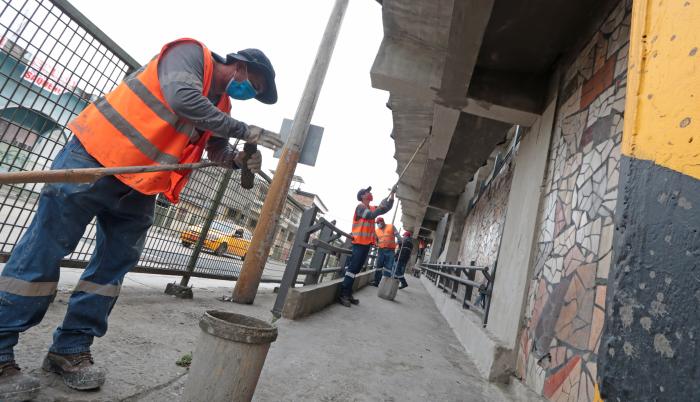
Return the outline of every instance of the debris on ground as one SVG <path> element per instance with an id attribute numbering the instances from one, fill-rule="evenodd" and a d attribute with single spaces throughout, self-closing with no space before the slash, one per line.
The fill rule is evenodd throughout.
<path id="1" fill-rule="evenodd" d="M 189 368 L 192 362 L 192 354 L 191 352 L 182 356 L 177 360 L 175 364 L 178 366 L 182 367 Z"/>

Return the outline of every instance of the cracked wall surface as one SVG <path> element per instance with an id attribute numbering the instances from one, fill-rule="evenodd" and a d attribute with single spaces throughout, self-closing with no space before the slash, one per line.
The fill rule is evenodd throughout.
<path id="1" fill-rule="evenodd" d="M 592 401 L 596 395 L 598 350 L 604 319 L 608 275 L 611 263 L 614 226 L 613 217 L 618 197 L 619 162 L 625 102 L 627 62 L 631 9 L 631 1 L 621 1 L 570 65 L 563 69 L 558 108 L 540 210 L 533 271 L 523 328 L 521 332 L 516 374 L 531 387 L 553 401 Z"/>

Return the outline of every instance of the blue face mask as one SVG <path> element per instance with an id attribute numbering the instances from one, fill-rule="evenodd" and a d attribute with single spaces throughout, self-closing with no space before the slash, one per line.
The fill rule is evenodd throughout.
<path id="1" fill-rule="evenodd" d="M 249 80 L 247 80 L 240 82 L 234 80 L 236 79 L 231 79 L 226 89 L 227 94 L 231 97 L 238 100 L 248 100 L 253 98 L 258 94 Z"/>

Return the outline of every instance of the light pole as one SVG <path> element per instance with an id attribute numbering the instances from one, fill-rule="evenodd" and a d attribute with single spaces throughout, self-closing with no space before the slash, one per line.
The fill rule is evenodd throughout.
<path id="1" fill-rule="evenodd" d="M 310 124 L 311 120 L 326 74 L 349 0 L 336 0 L 327 25 L 291 127 L 289 138 L 283 149 L 280 159 L 261 212 L 259 221 L 257 226 L 239 277 L 233 290 L 232 301 L 244 304 L 253 304 L 262 275 L 274 238 L 276 230 L 280 217 Z"/>

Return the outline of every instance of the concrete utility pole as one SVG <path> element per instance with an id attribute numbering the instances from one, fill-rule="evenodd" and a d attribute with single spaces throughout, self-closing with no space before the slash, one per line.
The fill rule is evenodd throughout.
<path id="1" fill-rule="evenodd" d="M 233 292 L 232 301 L 243 304 L 253 304 L 265 265 L 272 245 L 279 220 L 309 127 L 311 120 L 328 68 L 342 22 L 349 0 L 336 0 L 328 22 L 294 119 L 290 132 L 289 138 L 283 149 L 276 171 L 263 206 L 258 224 L 256 228 L 245 260 L 239 277 Z"/>

